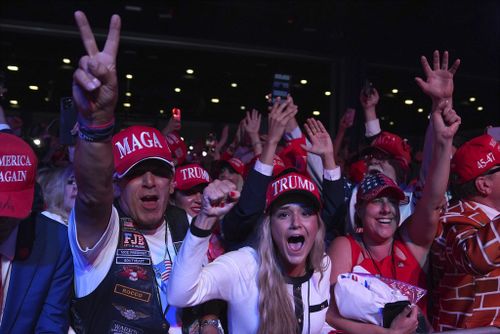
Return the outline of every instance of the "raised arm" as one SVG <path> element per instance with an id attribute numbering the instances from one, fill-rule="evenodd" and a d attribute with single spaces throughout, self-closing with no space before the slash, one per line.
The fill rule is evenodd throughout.
<path id="1" fill-rule="evenodd" d="M 376 111 L 376 107 L 379 101 L 379 96 L 378 92 L 373 86 L 368 89 L 365 88 L 361 90 L 360 95 L 360 102 L 364 112 L 365 120 L 365 136 L 369 138 L 378 135 L 381 131 Z"/>
<path id="2" fill-rule="evenodd" d="M 460 118 L 445 99 L 439 103 L 436 111 L 432 113 L 431 118 L 435 141 L 429 170 L 423 190 L 422 197 L 417 204 L 411 221 L 406 222 L 402 227 L 411 241 L 410 246 L 412 251 L 417 259 L 423 264 L 435 236 L 440 213 L 443 207 L 449 177 L 452 143 L 453 137 L 457 131 L 461 122 Z"/>
<path id="3" fill-rule="evenodd" d="M 341 118 L 340 121 L 338 129 L 337 134 L 333 143 L 333 148 L 337 158 L 339 157 L 339 153 L 342 145 L 343 140 L 345 136 L 346 130 L 352 126 L 354 121 L 355 113 L 356 110 L 352 108 L 347 108 L 345 112 Z"/>
<path id="4" fill-rule="evenodd" d="M 75 175 L 79 189 L 75 205 L 76 223 L 79 244 L 83 249 L 94 246 L 106 229 L 111 214 L 113 197 L 112 177 L 114 168 L 111 140 L 114 123 L 114 111 L 118 97 L 118 87 L 116 69 L 116 57 L 118 49 L 120 34 L 120 17 L 114 14 L 111 19 L 108 36 L 103 50 L 99 51 L 87 19 L 84 13 L 77 11 L 75 17 L 87 54 L 80 59 L 79 66 L 73 76 L 73 99 L 77 110 L 80 133 L 75 152 Z"/>
<path id="5" fill-rule="evenodd" d="M 253 151 L 256 157 L 262 153 L 262 143 L 259 136 L 259 133 L 261 121 L 261 114 L 257 110 L 253 109 L 252 111 L 247 111 L 246 116 L 243 122 L 243 127 L 246 132 L 250 138 Z"/>

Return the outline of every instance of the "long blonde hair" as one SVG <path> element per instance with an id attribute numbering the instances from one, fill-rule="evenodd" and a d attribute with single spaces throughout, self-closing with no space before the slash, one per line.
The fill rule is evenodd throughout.
<path id="1" fill-rule="evenodd" d="M 271 220 L 270 215 L 266 215 L 260 225 L 259 236 L 260 234 L 259 243 L 257 249 L 260 261 L 258 276 L 259 299 L 258 303 L 259 315 L 259 323 L 258 334 L 286 334 L 297 333 L 298 329 L 297 319 L 295 315 L 290 296 L 287 290 L 283 266 L 279 257 L 278 251 L 274 244 L 271 233 Z M 326 267 L 323 263 L 323 259 L 325 255 L 324 239 L 325 233 L 325 226 L 318 213 L 318 229 L 313 246 L 307 258 L 306 270 L 320 271 L 322 280 Z"/>

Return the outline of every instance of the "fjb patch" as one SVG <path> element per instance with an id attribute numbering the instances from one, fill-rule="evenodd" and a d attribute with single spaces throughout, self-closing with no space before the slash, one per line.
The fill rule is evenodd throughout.
<path id="1" fill-rule="evenodd" d="M 134 327 L 127 324 L 123 324 L 123 323 L 117 321 L 113 321 L 110 328 L 109 332 L 112 334 L 140 334 L 144 333 L 141 329 L 137 328 Z"/>
<path id="2" fill-rule="evenodd" d="M 129 248 L 136 248 L 143 249 L 145 246 L 145 240 L 144 236 L 139 233 L 129 232 L 124 232 L 123 235 L 123 246 Z"/>
<path id="3" fill-rule="evenodd" d="M 124 296 L 130 298 L 141 301 L 147 303 L 149 302 L 151 298 L 151 294 L 147 292 L 128 287 L 120 284 L 116 284 L 114 288 L 114 293 L 116 293 Z"/>
<path id="4" fill-rule="evenodd" d="M 170 275 L 172 268 L 172 264 L 170 260 L 169 259 L 165 259 L 165 260 L 155 265 L 153 265 L 153 269 L 157 278 L 161 278 L 162 281 L 167 281 Z"/>

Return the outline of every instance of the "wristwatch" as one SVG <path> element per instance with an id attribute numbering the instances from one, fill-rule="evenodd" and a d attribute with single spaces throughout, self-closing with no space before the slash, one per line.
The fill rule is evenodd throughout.
<path id="1" fill-rule="evenodd" d="M 207 326 L 212 326 L 216 328 L 218 333 L 219 334 L 224 334 L 224 331 L 222 327 L 221 323 L 219 319 L 207 319 L 209 320 L 204 320 L 200 321 L 200 333 L 202 329 Z"/>

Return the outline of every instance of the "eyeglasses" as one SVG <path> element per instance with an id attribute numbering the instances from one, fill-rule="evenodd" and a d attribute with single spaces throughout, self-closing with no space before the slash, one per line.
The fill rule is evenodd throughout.
<path id="1" fill-rule="evenodd" d="M 71 177 L 67 179 L 67 185 L 76 185 L 76 179 L 73 177 Z"/>

